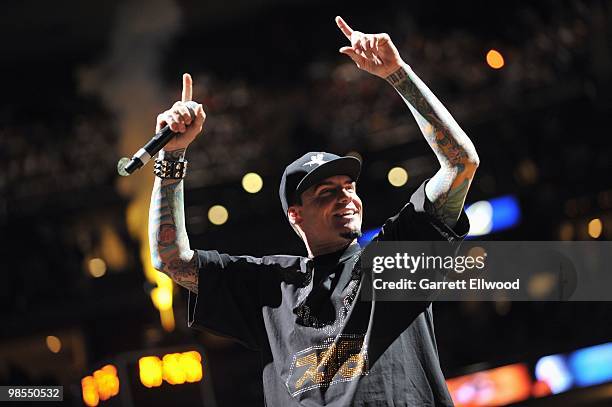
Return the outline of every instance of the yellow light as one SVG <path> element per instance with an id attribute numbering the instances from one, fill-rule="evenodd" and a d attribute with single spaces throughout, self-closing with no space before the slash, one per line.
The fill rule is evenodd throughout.
<path id="1" fill-rule="evenodd" d="M 139 359 L 139 377 L 142 384 L 147 388 L 156 387 L 160 386 L 162 382 L 162 361 L 158 357 L 154 356 L 147 356 Z"/>
<path id="2" fill-rule="evenodd" d="M 172 308 L 172 291 L 166 287 L 156 287 L 151 290 L 151 296 L 153 303 L 158 310 L 167 310 Z"/>
<path id="3" fill-rule="evenodd" d="M 173 310 L 174 309 L 170 308 L 166 310 L 160 310 L 160 321 L 163 329 L 167 332 L 172 332 L 175 328 L 176 327 L 175 322 L 173 311 Z"/>
<path id="4" fill-rule="evenodd" d="M 172 385 L 182 384 L 186 382 L 191 383 L 200 381 L 203 376 L 203 372 L 200 353 L 196 351 L 190 351 L 182 353 L 173 353 L 164 355 L 161 360 L 156 356 L 147 356 L 139 359 L 140 381 L 147 387 L 158 387 L 164 381 Z"/>
<path id="5" fill-rule="evenodd" d="M 173 282 L 168 276 L 158 271 L 155 279 L 157 286 L 151 293 L 152 299 L 155 306 L 160 312 L 160 316 L 161 324 L 165 331 L 170 332 L 174 330 L 175 326 L 174 316 L 172 308 L 173 300 Z"/>
<path id="6" fill-rule="evenodd" d="M 500 52 L 494 49 L 492 49 L 487 52 L 486 57 L 487 64 L 492 68 L 495 69 L 499 69 L 503 67 L 505 63 L 503 57 Z"/>
<path id="7" fill-rule="evenodd" d="M 163 356 L 163 379 L 171 385 L 182 384 L 186 381 L 186 375 L 181 367 L 179 355 L 177 352 L 172 354 L 168 354 Z"/>
<path id="8" fill-rule="evenodd" d="M 100 400 L 104 401 L 118 394 L 119 390 L 119 380 L 116 373 L 116 368 L 112 365 L 107 365 L 100 369 L 95 371 L 93 376 Z"/>
<path id="9" fill-rule="evenodd" d="M 163 379 L 171 385 L 182 384 L 186 382 L 192 383 L 202 380 L 202 372 L 201 355 L 195 351 L 188 351 L 190 352 L 166 354 L 163 358 Z"/>
<path id="10" fill-rule="evenodd" d="M 596 218 L 591 220 L 588 224 L 588 233 L 591 238 L 596 239 L 600 237 L 603 229 L 603 225 L 601 220 L 598 218 Z"/>
<path id="11" fill-rule="evenodd" d="M 222 225 L 227 221 L 229 216 L 226 208 L 220 205 L 214 205 L 209 209 L 208 213 L 208 217 L 211 223 L 218 225 Z"/>
<path id="12" fill-rule="evenodd" d="M 99 395 L 96 386 L 94 378 L 91 376 L 86 376 L 81 380 L 82 390 L 82 397 L 84 402 L 87 406 L 94 407 L 99 404 Z"/>
<path id="13" fill-rule="evenodd" d="M 201 355 L 196 351 L 183 352 L 185 353 L 180 354 L 179 361 L 181 368 L 185 373 L 186 381 L 190 383 L 196 382 L 202 380 L 202 372 Z"/>
<path id="14" fill-rule="evenodd" d="M 245 190 L 250 193 L 256 193 L 261 190 L 263 185 L 263 181 L 261 177 L 256 173 L 251 172 L 246 174 L 242 179 L 242 185 Z"/>
<path id="15" fill-rule="evenodd" d="M 156 284 L 161 287 L 172 287 L 172 280 L 169 276 L 162 272 L 156 272 L 155 279 Z"/>
<path id="16" fill-rule="evenodd" d="M 53 353 L 59 353 L 61 349 L 62 345 L 61 341 L 58 337 L 54 336 L 47 336 L 46 339 L 46 344 L 49 350 Z"/>
<path id="17" fill-rule="evenodd" d="M 89 261 L 88 266 L 89 264 L 89 272 L 93 277 L 98 278 L 103 276 L 106 272 L 106 264 L 103 259 L 98 258 L 94 258 Z"/>
<path id="18" fill-rule="evenodd" d="M 117 370 L 115 366 L 110 364 L 102 367 L 101 370 L 106 373 L 115 376 L 117 376 Z"/>
<path id="19" fill-rule="evenodd" d="M 388 180 L 390 184 L 396 187 L 400 187 L 406 184 L 408 178 L 408 174 L 404 168 L 400 167 L 393 167 L 388 173 Z"/>

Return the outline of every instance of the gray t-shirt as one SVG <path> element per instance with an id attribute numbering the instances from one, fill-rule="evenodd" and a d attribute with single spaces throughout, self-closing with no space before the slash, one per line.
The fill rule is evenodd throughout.
<path id="1" fill-rule="evenodd" d="M 189 325 L 236 339 L 248 347 L 261 352 L 263 364 L 263 383 L 266 406 L 453 406 L 440 368 L 435 338 L 431 304 L 422 302 L 397 302 L 363 301 L 358 298 L 360 287 L 364 279 L 359 260 L 361 249 L 356 243 L 338 252 L 319 256 L 313 259 L 297 256 L 267 256 L 260 258 L 222 254 L 215 251 L 199 251 L 199 295 L 189 295 Z M 452 243 L 460 242 L 469 230 L 469 222 L 464 211 L 453 230 L 425 212 L 426 197 L 423 183 L 412 196 L 410 202 L 395 216 L 387 220 L 375 239 L 381 241 L 423 241 L 446 240 Z"/>

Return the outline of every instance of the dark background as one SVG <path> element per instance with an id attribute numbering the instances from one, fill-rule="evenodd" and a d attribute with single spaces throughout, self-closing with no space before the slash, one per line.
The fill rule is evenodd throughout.
<path id="1" fill-rule="evenodd" d="M 140 251 L 152 181 L 151 167 L 125 180 L 116 175 L 117 158 L 133 154 L 152 134 L 156 116 L 180 97 L 181 73 L 190 71 L 195 82 L 194 98 L 208 106 L 204 134 L 188 149 L 190 172 L 186 182 L 187 223 L 192 248 L 211 248 L 234 254 L 305 253 L 302 245 L 285 222 L 276 194 L 283 166 L 310 149 L 359 153 L 365 162 L 359 189 L 365 208 L 364 229 L 376 227 L 403 206 L 414 188 L 437 170 L 437 163 L 405 105 L 386 82 L 359 71 L 338 49 L 347 42 L 332 19 L 341 14 L 354 28 L 367 32 L 388 32 L 405 59 L 449 109 L 475 144 L 481 161 L 467 203 L 512 193 L 520 202 L 523 217 L 519 226 L 484 238 L 504 240 L 589 240 L 586 223 L 596 217 L 603 221 L 602 241 L 612 238 L 611 116 L 612 106 L 611 1 L 421 1 L 331 5 L 321 1 L 233 1 L 158 0 L 146 2 L 11 1 L 3 6 L 0 125 L 0 217 L 2 281 L 0 285 L 0 383 L 69 385 L 78 403 L 80 378 L 123 352 L 195 344 L 205 347 L 215 393 L 219 405 L 258 405 L 262 403 L 258 356 L 224 339 L 189 330 L 185 325 L 186 290 L 175 288 L 175 331 L 163 331 L 149 296 L 152 285 L 144 277 Z M 478 367 L 486 368 L 606 342 L 612 338 L 611 304 L 593 303 L 440 303 L 434 305 L 440 361 L 448 378 Z M 264 188 L 257 194 L 248 194 L 239 186 L 243 174 L 253 171 L 264 177 Z M 403 188 L 394 188 L 385 180 L 388 169 L 402 164 L 411 177 Z M 229 210 L 229 222 L 217 227 L 207 220 L 207 209 L 217 203 Z M 500 70 L 489 69 L 484 56 L 491 47 L 501 51 L 507 64 Z M 104 258 L 109 271 L 96 280 L 86 270 L 91 257 Z M 62 351 L 52 355 L 43 343 L 47 334 L 62 338 Z"/>

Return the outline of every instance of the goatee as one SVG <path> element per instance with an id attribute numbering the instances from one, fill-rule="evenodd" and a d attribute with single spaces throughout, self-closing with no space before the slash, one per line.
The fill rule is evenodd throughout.
<path id="1" fill-rule="evenodd" d="M 353 240 L 362 236 L 361 230 L 357 229 L 359 230 L 353 230 L 346 232 L 344 232 L 340 233 L 340 236 L 348 240 Z"/>

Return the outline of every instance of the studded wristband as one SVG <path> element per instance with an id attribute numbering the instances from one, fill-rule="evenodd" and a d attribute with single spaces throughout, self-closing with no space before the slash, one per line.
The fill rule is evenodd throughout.
<path id="1" fill-rule="evenodd" d="M 164 179 L 183 179 L 186 174 L 188 161 L 173 161 L 156 159 L 154 166 L 154 174 L 158 177 Z"/>

